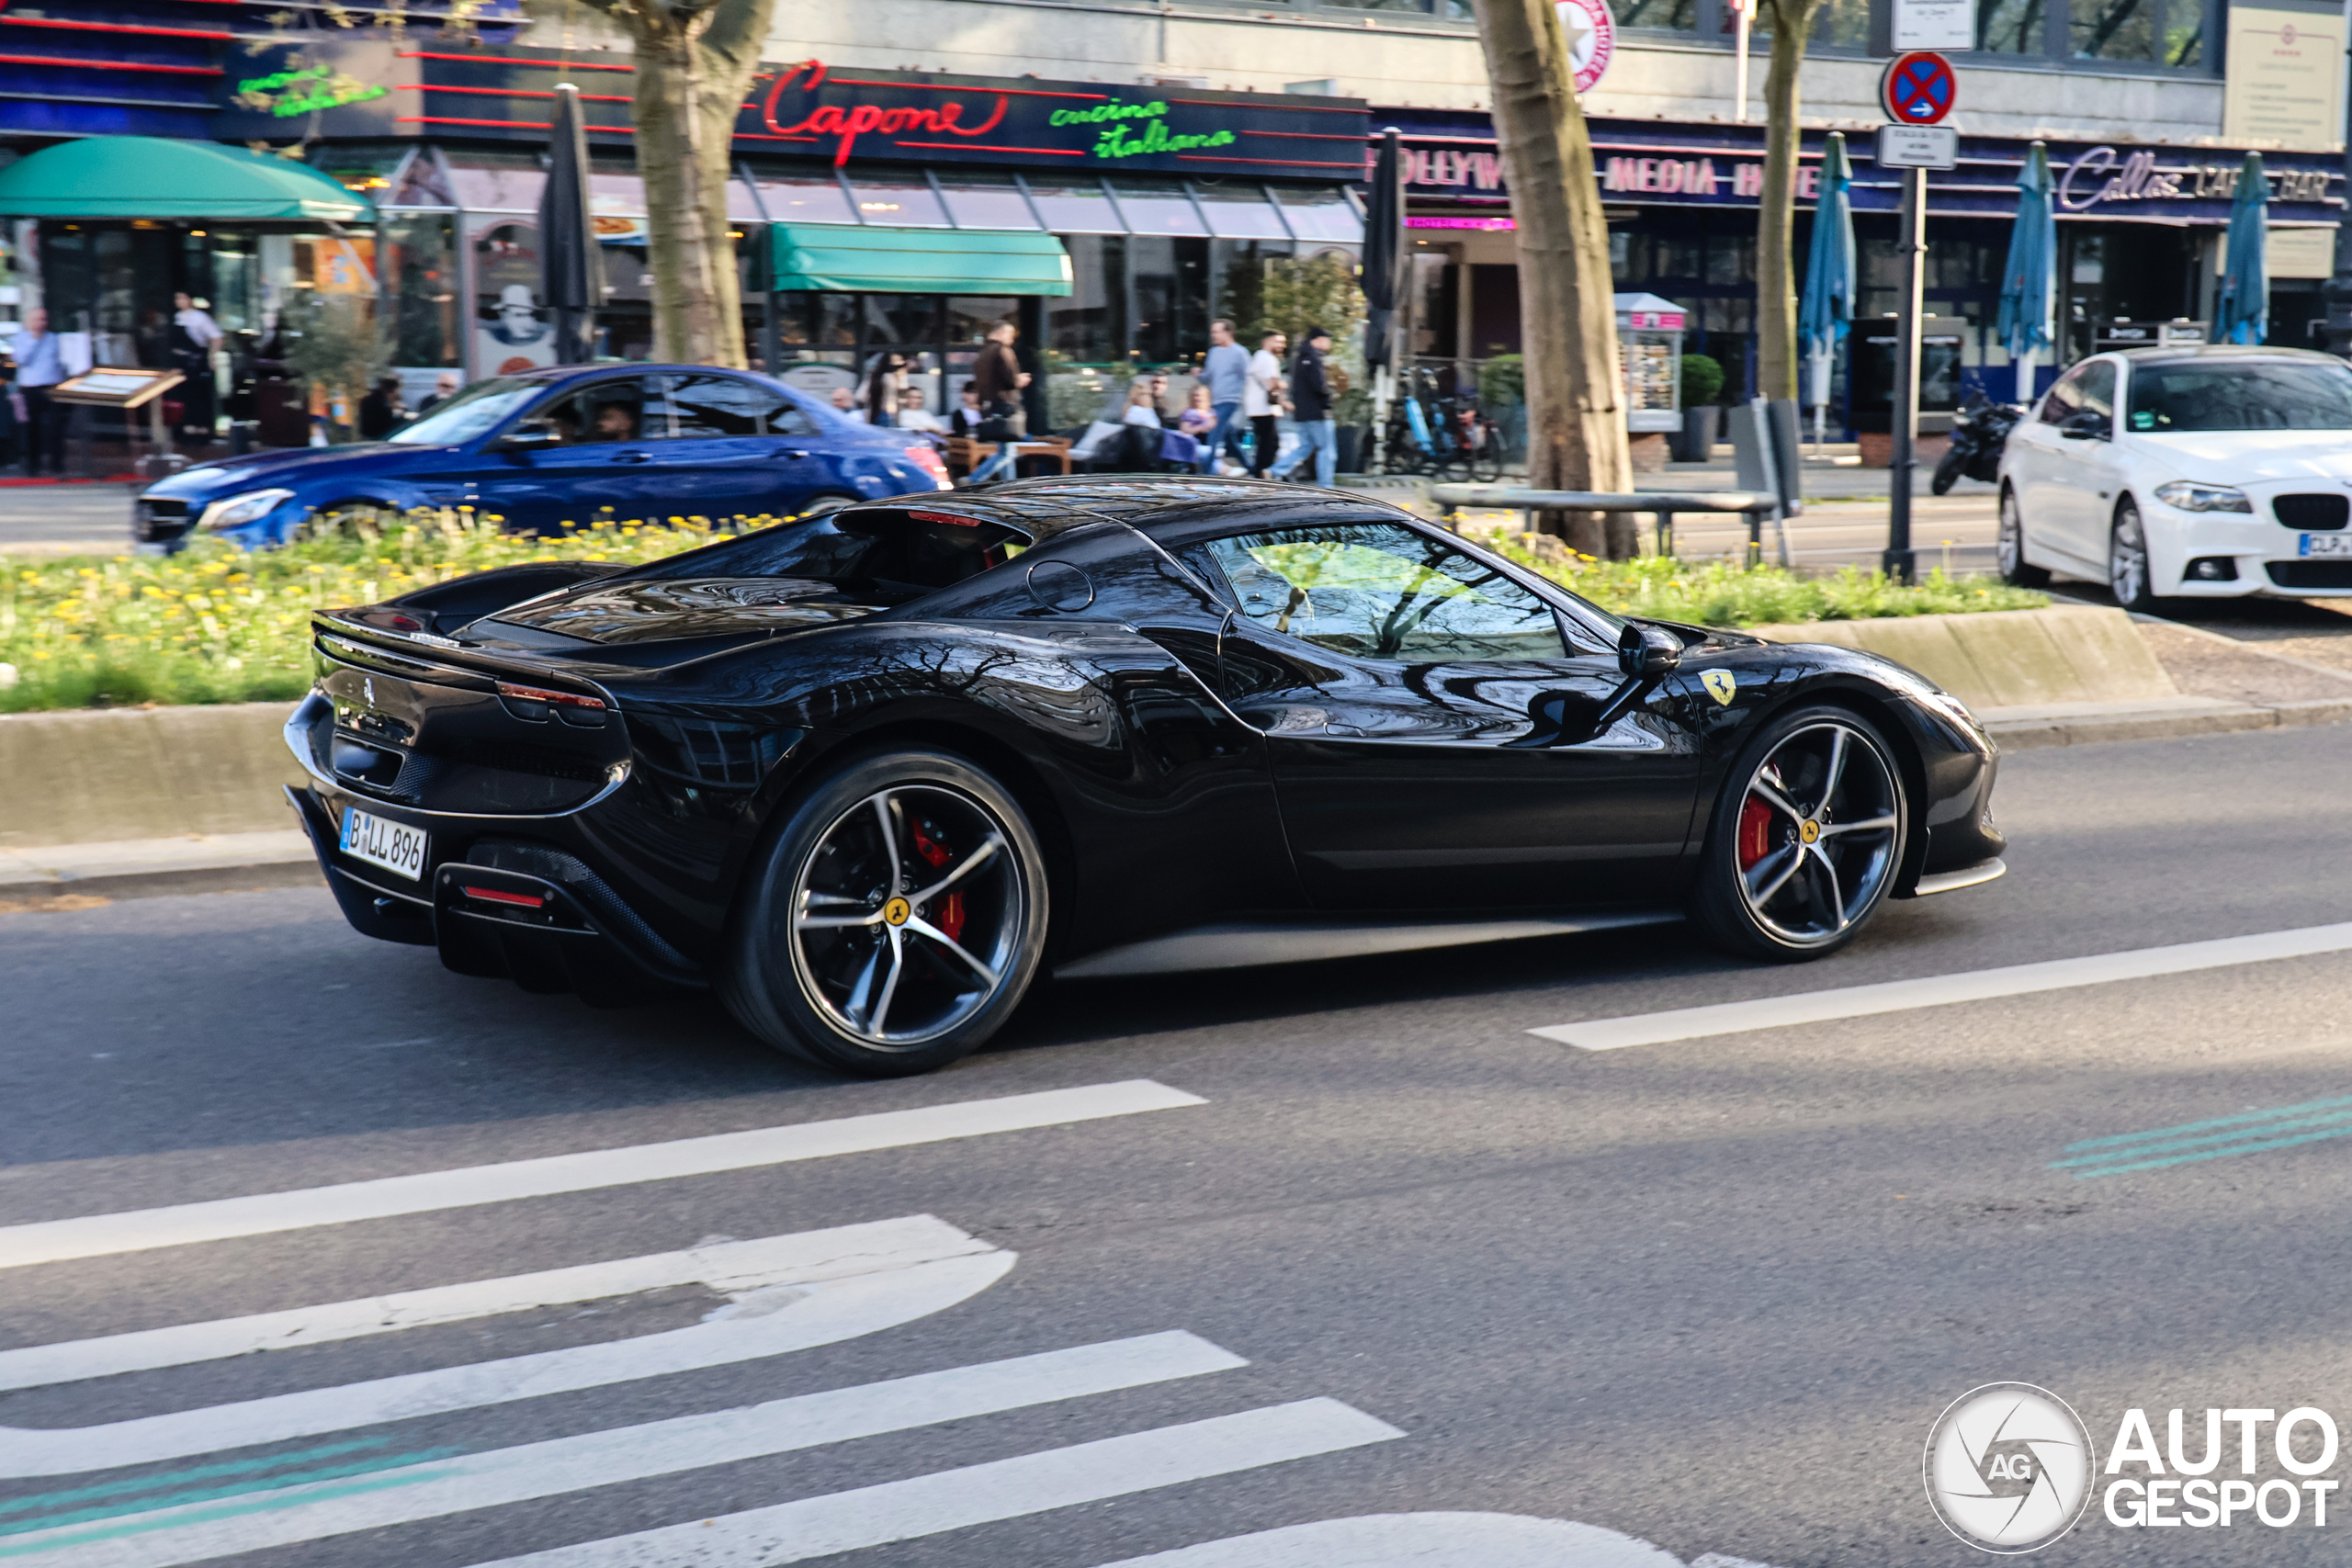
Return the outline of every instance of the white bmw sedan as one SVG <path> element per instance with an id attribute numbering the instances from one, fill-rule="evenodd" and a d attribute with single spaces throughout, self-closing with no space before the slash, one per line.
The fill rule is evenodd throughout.
<path id="1" fill-rule="evenodd" d="M 2106 581 L 2125 608 L 2146 612 L 2165 597 L 2322 597 L 2352 594 L 2352 367 L 2329 355 L 2289 349 L 2209 346 L 2128 351 L 2094 356 L 2072 367 L 2011 434 L 2000 462 L 1998 557 L 2002 576 L 2014 584 L 2038 587 L 2054 574 Z"/>

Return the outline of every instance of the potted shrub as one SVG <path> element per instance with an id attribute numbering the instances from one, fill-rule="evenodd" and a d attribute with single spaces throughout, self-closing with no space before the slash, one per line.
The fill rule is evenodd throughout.
<path id="1" fill-rule="evenodd" d="M 1718 434 L 1721 410 L 1717 403 L 1726 378 L 1720 363 L 1709 355 L 1690 353 L 1681 358 L 1682 399 L 1682 429 L 1674 434 L 1672 458 L 1679 462 L 1708 462 Z"/>

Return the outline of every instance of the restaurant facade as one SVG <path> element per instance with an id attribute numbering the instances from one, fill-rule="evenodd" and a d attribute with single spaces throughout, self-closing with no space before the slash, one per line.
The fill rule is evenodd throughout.
<path id="1" fill-rule="evenodd" d="M 990 326 L 1014 320 L 1029 352 L 1106 370 L 1195 355 L 1230 285 L 1272 256 L 1357 250 L 1367 106 L 1349 99 L 830 67 L 813 59 L 763 69 L 738 116 L 727 204 L 741 263 L 746 340 L 758 362 L 813 389 L 854 385 L 878 363 L 892 364 L 924 407 L 945 409 Z M 402 28 L 311 26 L 260 34 L 217 25 L 220 6 L 142 0 L 143 8 L 46 12 L 84 71 L 163 85 L 72 115 L 64 96 L 0 97 L 0 140 L 21 156 L 67 135 L 169 136 L 286 149 L 370 203 L 372 220 L 243 225 L 185 209 L 157 192 L 153 213 L 78 212 L 15 225 L 19 305 L 38 295 L 62 331 L 87 333 L 97 363 L 160 363 L 174 292 L 203 298 L 227 333 L 228 380 L 248 383 L 294 290 L 373 298 L 413 402 L 444 372 L 469 378 L 553 362 L 554 339 L 540 296 L 537 215 L 555 84 L 576 85 L 588 119 L 593 220 L 605 268 L 598 353 L 621 359 L 648 356 L 652 336 L 645 202 L 632 152 L 630 56 L 619 50 L 530 48 L 520 27 L 478 13 L 462 39 L 420 18 Z"/>

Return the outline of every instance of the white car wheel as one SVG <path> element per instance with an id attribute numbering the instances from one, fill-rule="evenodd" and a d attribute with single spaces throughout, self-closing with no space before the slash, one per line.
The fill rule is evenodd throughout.
<path id="1" fill-rule="evenodd" d="M 2045 586 L 2050 581 L 2049 570 L 2030 564 L 2025 558 L 2022 516 L 2014 491 L 2005 486 L 2000 496 L 1996 551 L 1997 570 L 2003 580 L 2013 586 L 2038 588 Z"/>
<path id="2" fill-rule="evenodd" d="M 2118 604 L 2131 613 L 2154 614 L 2159 603 L 2150 590 L 2150 568 L 2143 525 L 2135 505 L 2127 500 L 2119 507 L 2111 531 L 2109 558 L 2109 586 Z"/>

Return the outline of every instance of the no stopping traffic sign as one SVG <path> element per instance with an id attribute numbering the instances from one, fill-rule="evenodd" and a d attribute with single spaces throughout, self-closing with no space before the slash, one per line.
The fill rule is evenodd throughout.
<path id="1" fill-rule="evenodd" d="M 1881 85 L 1882 104 L 1890 118 L 1899 124 L 1925 126 L 1939 123 L 1952 108 L 1956 98 L 1956 81 L 1951 64 L 1941 55 L 1928 51 L 1914 51 L 1897 56 L 1887 67 Z"/>

